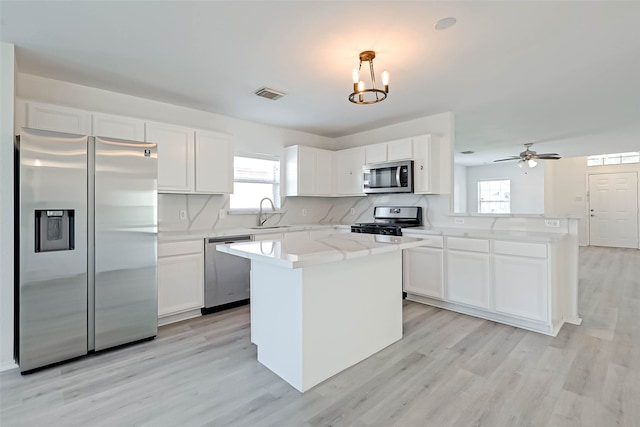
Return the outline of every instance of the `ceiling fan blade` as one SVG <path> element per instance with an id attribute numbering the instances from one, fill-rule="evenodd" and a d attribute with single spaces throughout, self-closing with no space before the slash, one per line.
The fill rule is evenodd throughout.
<path id="1" fill-rule="evenodd" d="M 557 153 L 543 153 L 539 154 L 536 155 L 540 156 L 559 156 L 559 154 Z"/>
<path id="2" fill-rule="evenodd" d="M 561 159 L 561 157 L 557 155 L 553 155 L 543 154 L 544 155 L 540 155 L 536 156 L 536 158 L 546 160 L 554 160 Z"/>
<path id="3" fill-rule="evenodd" d="M 510 161 L 515 160 L 519 160 L 520 158 L 520 156 L 510 156 L 512 157 L 502 159 L 494 160 L 494 162 Z"/>

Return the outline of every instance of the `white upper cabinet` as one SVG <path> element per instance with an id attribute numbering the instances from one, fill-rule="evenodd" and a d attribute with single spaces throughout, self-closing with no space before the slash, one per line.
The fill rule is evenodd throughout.
<path id="1" fill-rule="evenodd" d="M 365 146 L 365 158 L 366 164 L 382 163 L 387 162 L 391 162 L 403 160 L 409 160 L 413 158 L 413 138 L 407 138 L 399 140 Z"/>
<path id="2" fill-rule="evenodd" d="M 387 143 L 382 143 L 378 144 L 369 145 L 365 146 L 365 160 L 366 164 L 378 163 L 382 163 L 387 161 Z"/>
<path id="3" fill-rule="evenodd" d="M 357 195 L 364 195 L 363 190 L 363 166 L 365 163 L 365 147 L 357 147 L 355 148 L 341 150 L 336 152 L 336 166 L 337 188 L 337 194 L 342 196 Z"/>
<path id="4" fill-rule="evenodd" d="M 234 149 L 232 140 L 230 136 L 225 134 L 207 131 L 198 131 L 195 132 L 195 192 L 215 194 L 229 193 L 233 193 L 233 161 Z"/>
<path id="5" fill-rule="evenodd" d="M 88 111 L 54 105 L 29 102 L 27 106 L 27 127 L 37 129 L 61 132 L 85 135 L 90 135 L 90 114 Z"/>
<path id="6" fill-rule="evenodd" d="M 401 139 L 403 140 L 392 141 L 387 143 L 387 160 L 390 162 L 404 160 L 409 160 L 413 158 L 413 138 Z"/>
<path id="7" fill-rule="evenodd" d="M 450 193 L 452 168 L 451 167 L 452 160 L 450 150 L 443 147 L 440 141 L 437 137 L 430 135 L 421 135 L 413 138 L 414 172 L 414 192 L 417 194 L 445 194 Z"/>
<path id="8" fill-rule="evenodd" d="M 194 131 L 188 128 L 158 123 L 146 123 L 146 142 L 157 143 L 158 167 L 158 192 L 164 192 L 185 193 L 194 192 Z"/>
<path id="9" fill-rule="evenodd" d="M 292 146 L 286 148 L 285 171 L 286 196 L 329 196 L 333 195 L 333 175 L 334 152 L 312 147 L 296 145 Z"/>
<path id="10" fill-rule="evenodd" d="M 138 141 L 144 141 L 145 133 L 145 124 L 143 120 L 120 116 L 100 113 L 92 113 L 92 135 L 106 137 Z"/>

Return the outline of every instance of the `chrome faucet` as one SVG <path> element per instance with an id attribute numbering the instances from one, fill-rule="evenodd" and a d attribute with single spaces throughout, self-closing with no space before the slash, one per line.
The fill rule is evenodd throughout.
<path id="1" fill-rule="evenodd" d="M 273 202 L 270 198 L 266 197 L 260 201 L 259 208 L 258 226 L 262 227 L 266 221 L 270 218 L 268 214 L 263 214 L 263 203 L 266 199 L 271 205 L 272 211 L 276 212 L 275 211 L 275 206 Z M 263 215 L 264 215 L 264 219 L 263 220 Z"/>

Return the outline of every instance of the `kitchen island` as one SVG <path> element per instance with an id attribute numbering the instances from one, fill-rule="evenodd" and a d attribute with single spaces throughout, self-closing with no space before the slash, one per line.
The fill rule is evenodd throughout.
<path id="1" fill-rule="evenodd" d="M 267 240 L 217 246 L 219 251 L 251 259 L 251 341 L 257 345 L 258 360 L 298 390 L 303 392 L 402 338 L 402 250 L 418 246 L 423 243 L 421 239 L 402 237 L 347 233 L 341 233 L 315 238 L 305 237 L 282 240 Z"/>

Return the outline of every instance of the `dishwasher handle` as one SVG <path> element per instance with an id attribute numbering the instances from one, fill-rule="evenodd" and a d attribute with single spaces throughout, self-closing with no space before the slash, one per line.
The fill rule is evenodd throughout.
<path id="1" fill-rule="evenodd" d="M 225 244 L 241 242 L 247 241 L 251 241 L 251 235 L 242 235 L 238 236 L 228 236 L 208 238 L 205 240 L 209 244 Z"/>

